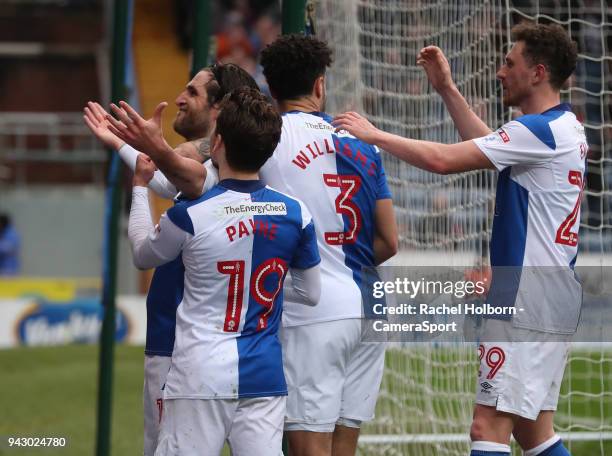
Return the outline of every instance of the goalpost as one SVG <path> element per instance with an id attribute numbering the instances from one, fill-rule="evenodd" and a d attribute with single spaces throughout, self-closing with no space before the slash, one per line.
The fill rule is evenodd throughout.
<path id="1" fill-rule="evenodd" d="M 334 62 L 327 76 L 328 112 L 335 114 L 349 109 L 362 112 L 381 129 L 408 137 L 444 142 L 456 142 L 460 139 L 439 96 L 430 88 L 423 70 L 415 64 L 419 49 L 431 43 L 441 47 L 449 59 L 456 84 L 479 116 L 493 129 L 509 120 L 512 114 L 501 105 L 501 86 L 494 77 L 510 44 L 510 28 L 522 19 L 557 23 L 565 27 L 579 44 L 579 64 L 570 88 L 562 92 L 584 124 L 591 149 L 588 158 L 588 180 L 582 207 L 580 260 L 599 265 L 609 264 L 612 247 L 612 156 L 612 123 L 610 111 L 612 76 L 612 9 L 606 0 L 315 0 L 315 33 L 328 42 L 334 51 Z M 478 365 L 475 344 L 399 344 L 389 347 L 376 420 L 364 428 L 360 445 L 361 454 L 408 455 L 466 455 L 469 451 L 468 435 L 475 390 L 475 377 Z M 383 154 L 387 176 L 393 195 L 400 232 L 401 252 L 396 260 L 397 264 L 471 266 L 487 263 L 497 174 L 491 171 L 477 171 L 451 176 L 438 176 L 406 165 L 388 154 Z M 573 350 L 565 374 L 555 425 L 573 454 L 612 455 L 612 352 L 609 346 L 592 345 Z"/>

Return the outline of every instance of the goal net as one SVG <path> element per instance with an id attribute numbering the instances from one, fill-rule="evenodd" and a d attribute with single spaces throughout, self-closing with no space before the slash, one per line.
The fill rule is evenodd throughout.
<path id="1" fill-rule="evenodd" d="M 512 113 L 501 105 L 501 86 L 494 77 L 510 44 L 510 28 L 520 20 L 558 23 L 568 29 L 579 45 L 579 64 L 570 88 L 562 93 L 585 125 L 590 148 L 588 159 L 588 179 L 582 208 L 580 261 L 609 265 L 612 247 L 611 144 L 612 59 L 609 55 L 612 38 L 612 9 L 606 0 L 513 0 L 316 0 L 315 5 L 315 34 L 328 41 L 334 52 L 334 63 L 327 77 L 328 112 L 337 113 L 352 109 L 363 113 L 381 129 L 407 137 L 444 142 L 456 142 L 460 139 L 440 98 L 429 86 L 425 73 L 415 62 L 419 49 L 432 43 L 442 48 L 450 62 L 455 82 L 476 113 L 493 129 L 512 118 Z M 410 455 L 464 455 L 469 453 L 469 434 L 478 363 L 475 344 L 412 344 L 395 344 L 388 349 L 385 374 L 374 422 L 365 426 L 360 443 L 361 454 Z M 440 265 L 474 266 L 487 263 L 495 194 L 496 172 L 478 171 L 448 176 L 435 175 L 407 165 L 388 154 L 382 154 L 393 196 L 400 233 L 401 251 L 394 263 L 413 266 Z M 555 425 L 574 454 L 612 454 L 612 351 L 608 346 L 592 345 L 574 349 L 567 365 Z"/>

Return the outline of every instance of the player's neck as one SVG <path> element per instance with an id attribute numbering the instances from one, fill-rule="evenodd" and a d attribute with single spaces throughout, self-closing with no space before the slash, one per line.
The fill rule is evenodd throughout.
<path id="1" fill-rule="evenodd" d="M 281 113 L 292 111 L 309 112 L 317 112 L 321 110 L 321 107 L 317 99 L 311 96 L 308 96 L 297 99 L 289 99 L 278 102 L 278 106 Z"/>
<path id="2" fill-rule="evenodd" d="M 560 93 L 551 89 L 546 89 L 542 90 L 539 90 L 535 95 L 524 100 L 519 107 L 523 114 L 540 114 L 560 104 Z"/>
<path id="3" fill-rule="evenodd" d="M 253 172 L 239 171 L 231 169 L 228 165 L 219 164 L 219 180 L 221 181 L 226 179 L 247 180 L 259 180 L 258 172 Z"/>
<path id="4" fill-rule="evenodd" d="M 183 136 L 185 140 L 185 141 L 189 142 L 190 141 L 195 141 L 203 138 L 207 138 L 209 135 L 210 131 L 205 131 L 207 132 L 198 131 L 200 132 L 191 133 Z"/>

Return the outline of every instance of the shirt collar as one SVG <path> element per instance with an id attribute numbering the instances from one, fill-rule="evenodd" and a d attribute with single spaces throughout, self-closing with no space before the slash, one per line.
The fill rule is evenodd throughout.
<path id="1" fill-rule="evenodd" d="M 229 179 L 224 179 L 218 183 L 219 185 L 229 190 L 245 193 L 251 193 L 261 189 L 266 186 L 259 180 L 251 180 Z"/>

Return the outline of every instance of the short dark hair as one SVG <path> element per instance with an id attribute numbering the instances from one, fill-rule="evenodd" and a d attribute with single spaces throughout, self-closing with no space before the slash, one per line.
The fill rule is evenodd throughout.
<path id="1" fill-rule="evenodd" d="M 297 98 L 311 94 L 316 79 L 325 74 L 326 68 L 332 64 L 332 52 L 326 43 L 312 36 L 292 34 L 280 37 L 261 51 L 261 65 L 273 97 L 280 101 Z"/>
<path id="2" fill-rule="evenodd" d="M 243 87 L 249 87 L 255 90 L 259 90 L 258 86 L 253 77 L 246 71 L 237 65 L 230 63 L 224 64 L 220 63 L 216 63 L 203 69 L 202 71 L 207 71 L 211 73 L 213 77 L 206 85 L 206 89 L 208 101 L 211 106 L 221 101 L 227 94 L 236 89 Z"/>
<path id="3" fill-rule="evenodd" d="M 530 65 L 543 64 L 549 73 L 551 86 L 556 89 L 560 89 L 576 68 L 577 54 L 577 45 L 563 28 L 556 24 L 538 24 L 530 22 L 522 22 L 512 28 L 512 37 L 514 41 L 521 41 L 525 43 L 523 55 Z"/>
<path id="4" fill-rule="evenodd" d="M 216 134 L 220 135 L 224 141 L 227 161 L 230 167 L 235 170 L 254 172 L 258 171 L 273 153 L 280 139 L 282 123 L 281 117 L 264 95 L 258 90 L 248 87 L 241 87 L 228 94 L 221 103 L 216 125 Z"/>

